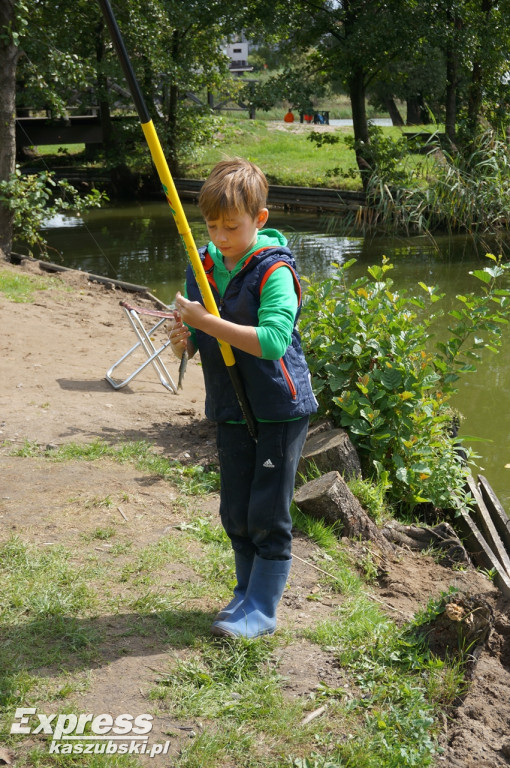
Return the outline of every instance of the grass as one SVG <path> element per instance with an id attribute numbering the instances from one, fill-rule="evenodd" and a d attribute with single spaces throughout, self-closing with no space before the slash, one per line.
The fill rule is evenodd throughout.
<path id="1" fill-rule="evenodd" d="M 242 156 L 260 166 L 271 184 L 306 186 L 324 186 L 342 188 L 359 188 L 355 165 L 354 155 L 343 142 L 335 145 L 326 145 L 319 149 L 307 139 L 314 127 L 307 127 L 301 132 L 278 122 L 273 123 L 261 120 L 242 120 L 230 117 L 217 137 L 216 146 L 204 148 L 200 161 L 186 167 L 184 175 L 197 178 L 205 178 L 216 162 L 227 156 Z M 348 175 L 352 169 L 354 176 L 328 176 L 328 172 L 335 167 L 339 167 Z M 344 134 L 352 133 L 352 128 L 336 128 L 336 132 Z"/>
<path id="2" fill-rule="evenodd" d="M 361 505 L 374 522 L 378 525 L 382 525 L 390 519 L 390 510 L 385 498 L 387 490 L 381 482 L 377 483 L 365 478 L 355 477 L 348 481 L 347 485 L 352 493 L 359 501 Z"/>
<path id="3" fill-rule="evenodd" d="M 39 145 L 37 148 L 39 154 L 43 154 L 56 155 L 60 154 L 64 156 L 68 156 L 79 155 L 85 151 L 86 144 L 82 143 L 78 143 L 74 144 L 61 144 Z"/>
<path id="4" fill-rule="evenodd" d="M 351 765 L 362 768 L 376 768 L 381 765 L 397 768 L 409 765 L 432 765 L 434 748 L 431 734 L 434 730 L 434 720 L 441 710 L 452 705 L 463 685 L 462 661 L 458 659 L 448 664 L 431 654 L 418 630 L 421 622 L 416 621 L 399 628 L 381 613 L 380 609 L 362 595 L 344 604 L 335 619 L 324 622 L 308 633 L 308 637 L 321 646 L 332 650 L 342 668 L 349 670 L 356 680 L 357 694 L 349 703 L 350 712 L 358 716 L 352 740 L 337 746 L 335 756 L 340 760 L 339 765 Z"/>
<path id="5" fill-rule="evenodd" d="M 93 686 L 93 670 L 129 655 L 140 657 L 140 678 L 136 683 L 144 696 L 146 711 L 162 718 L 172 743 L 178 737 L 180 722 L 193 724 L 194 738 L 182 740 L 170 763 L 177 768 L 218 768 L 225 766 L 240 768 L 366 768 L 386 768 L 431 765 L 435 755 L 434 736 L 439 727 L 441 710 L 448 707 L 461 686 L 462 665 L 439 661 L 430 654 L 417 629 L 438 607 L 432 607 L 412 625 L 398 627 L 367 598 L 366 584 L 332 529 L 293 510 L 294 524 L 319 546 L 317 577 L 321 594 L 341 593 L 346 600 L 337 614 L 307 630 L 289 630 L 255 641 L 211 640 L 209 630 L 214 605 L 226 601 L 235 583 L 232 552 L 224 532 L 200 506 L 200 498 L 210 486 L 198 487 L 187 480 L 208 477 L 210 471 L 179 467 L 152 452 L 145 443 L 126 443 L 110 446 L 98 441 L 89 445 L 70 444 L 50 451 L 28 442 L 16 453 L 27 461 L 54 461 L 132 462 L 148 480 L 156 474 L 178 488 L 185 503 L 179 507 L 180 523 L 153 542 L 144 545 L 128 534 L 123 523 L 90 524 L 90 535 L 74 534 L 65 546 L 38 547 L 21 536 L 7 538 L 0 546 L 0 619 L 6 631 L 0 640 L 0 741 L 18 754 L 17 766 L 47 768 L 78 765 L 90 768 L 133 768 L 141 764 L 133 755 L 51 756 L 44 741 L 24 747 L 24 737 L 8 733 L 16 707 L 38 706 L 40 712 L 80 712 L 80 697 Z M 342 669 L 345 685 L 334 690 L 322 682 L 311 695 L 289 696 L 280 669 L 280 659 L 293 654 L 294 642 L 309 642 Z M 91 497 L 91 509 L 108 510 L 113 498 L 106 493 Z M 326 710 L 322 716 L 302 725 L 305 715 L 324 703 Z M 151 654 L 158 654 L 158 670 L 144 676 Z"/>
<path id="6" fill-rule="evenodd" d="M 353 150 L 349 148 L 343 139 L 353 135 L 353 128 L 346 126 L 335 127 L 333 134 L 341 138 L 336 144 L 325 143 L 320 147 L 308 139 L 318 126 L 288 126 L 280 120 L 248 120 L 237 117 L 227 117 L 213 145 L 203 147 L 199 159 L 183 167 L 181 175 L 193 178 L 206 178 L 213 166 L 226 156 L 242 156 L 260 166 L 271 185 L 323 187 L 348 190 L 361 190 L 361 183 Z M 424 155 L 410 153 L 405 160 L 409 172 L 414 171 L 418 178 L 423 178 L 431 160 Z M 388 126 L 381 128 L 381 135 L 397 143 L 402 137 L 402 128 Z"/>
<path id="7" fill-rule="evenodd" d="M 112 459 L 120 463 L 131 463 L 139 469 L 170 481 L 184 492 L 197 495 L 209 493 L 219 489 L 219 474 L 212 467 L 194 466 L 184 466 L 180 462 L 169 460 L 155 452 L 149 444 L 143 441 L 129 441 L 113 446 L 99 439 L 87 444 L 70 443 L 56 448 L 44 448 L 35 442 L 25 441 L 21 447 L 13 450 L 11 455 L 21 457 L 44 457 L 55 462 L 74 460 L 94 461 L 100 459 Z M 111 498 L 95 499 L 96 506 L 112 506 Z"/>
<path id="8" fill-rule="evenodd" d="M 35 292 L 57 287 L 62 288 L 62 284 L 50 277 L 41 277 L 29 275 L 17 274 L 11 272 L 7 270 L 0 270 L 0 293 L 10 300 L 17 303 L 28 303 L 33 301 Z"/>

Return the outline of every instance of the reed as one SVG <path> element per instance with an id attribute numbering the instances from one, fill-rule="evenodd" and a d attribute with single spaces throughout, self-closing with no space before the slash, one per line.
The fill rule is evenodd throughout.
<path id="1" fill-rule="evenodd" d="M 409 179 L 409 185 L 395 184 L 391 174 L 387 175 L 381 174 L 379 167 L 371 174 L 367 186 L 367 208 L 359 212 L 355 224 L 364 232 L 379 230 L 409 234 L 429 234 L 440 231 L 481 235 L 508 230 L 510 223 L 510 159 L 508 143 L 491 128 L 480 133 L 464 151 L 453 147 L 446 149 L 441 147 L 437 138 L 431 141 L 428 156 L 430 161 L 426 167 L 428 171 L 423 183 L 416 183 L 416 179 Z"/>

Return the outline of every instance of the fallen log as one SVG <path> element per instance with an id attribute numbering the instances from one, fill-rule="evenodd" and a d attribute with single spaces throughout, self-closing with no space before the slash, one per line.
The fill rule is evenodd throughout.
<path id="1" fill-rule="evenodd" d="M 448 523 L 443 522 L 432 528 L 423 526 L 403 525 L 392 519 L 382 530 L 383 535 L 391 542 L 417 550 L 422 550 L 432 547 L 440 552 L 440 563 L 449 567 L 459 563 L 470 564 L 471 562 L 468 553 L 452 527 Z"/>

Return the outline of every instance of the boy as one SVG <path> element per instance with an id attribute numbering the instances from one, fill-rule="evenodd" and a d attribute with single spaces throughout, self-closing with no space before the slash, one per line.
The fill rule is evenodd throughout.
<path id="1" fill-rule="evenodd" d="M 294 488 L 296 469 L 307 432 L 309 415 L 318 409 L 296 327 L 302 297 L 294 260 L 284 237 L 277 230 L 263 229 L 269 216 L 266 204 L 268 185 L 264 175 L 256 165 L 239 158 L 220 162 L 203 185 L 198 202 L 212 241 L 199 252 L 221 316 L 214 316 L 205 310 L 191 267 L 186 272 L 186 297 L 176 294 L 176 321 L 170 335 L 174 352 L 179 357 L 186 348 L 190 357 L 199 349 L 206 388 L 206 416 L 217 422 L 217 444 L 221 477 L 220 518 L 234 550 L 237 582 L 232 600 L 216 617 L 211 630 L 216 636 L 254 637 L 276 631 L 276 608 L 284 590 L 291 565 L 292 524 L 289 510 Z M 250 436 L 216 340 L 220 339 L 231 344 L 257 426 L 257 440 Z"/>

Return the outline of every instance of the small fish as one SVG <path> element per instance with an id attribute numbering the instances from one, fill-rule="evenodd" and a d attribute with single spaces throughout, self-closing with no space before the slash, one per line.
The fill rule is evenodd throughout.
<path id="1" fill-rule="evenodd" d="M 187 366 L 188 358 L 188 354 L 187 350 L 184 350 L 181 359 L 179 367 L 178 376 L 178 389 L 183 389 L 183 382 Z"/>

